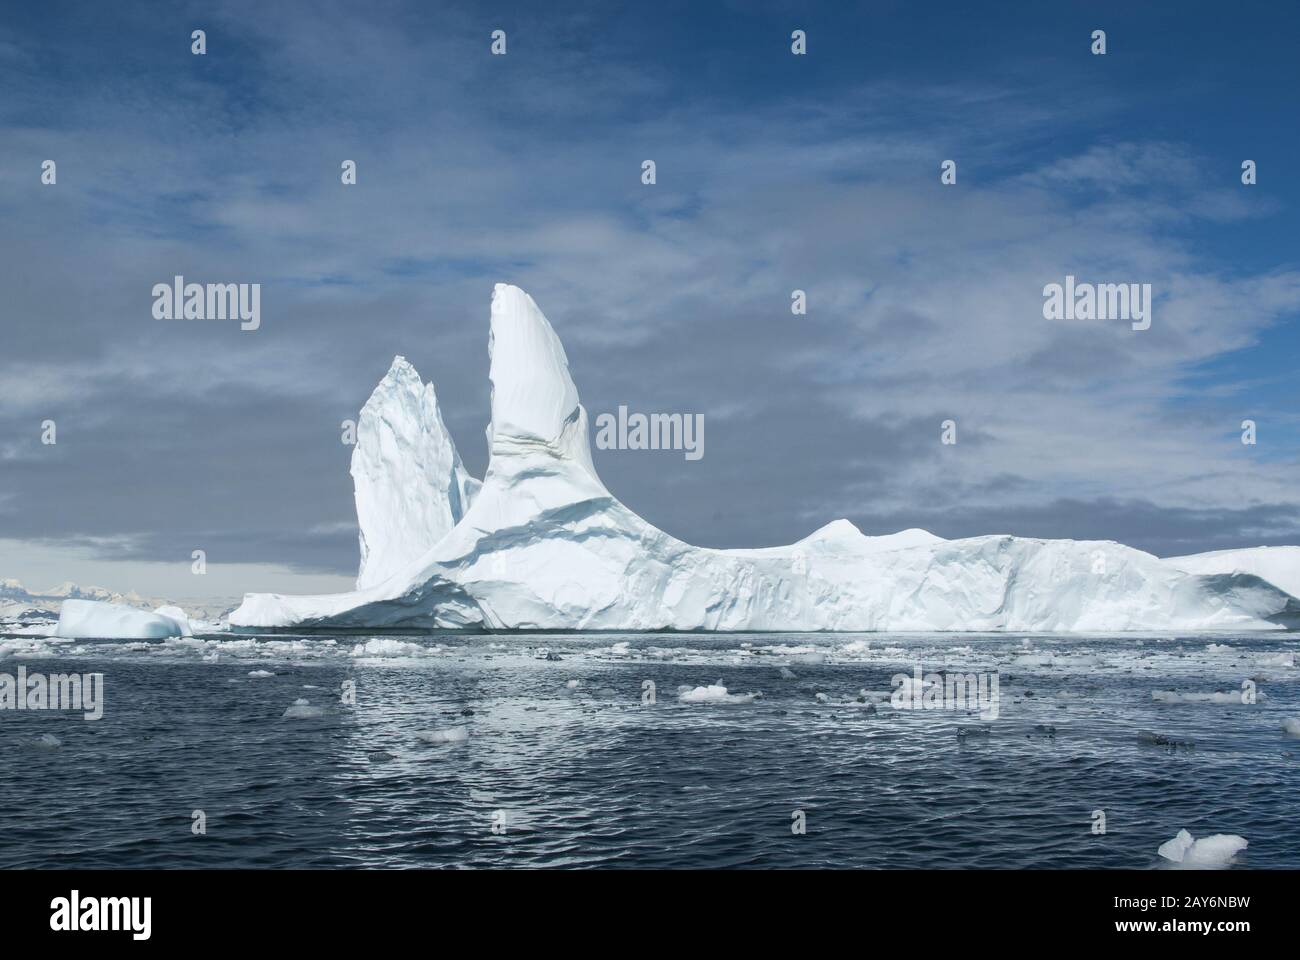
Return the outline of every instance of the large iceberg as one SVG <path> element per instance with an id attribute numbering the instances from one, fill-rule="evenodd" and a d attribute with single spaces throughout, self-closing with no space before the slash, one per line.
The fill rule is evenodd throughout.
<path id="1" fill-rule="evenodd" d="M 994 535 L 949 541 L 917 529 L 875 538 L 838 519 L 790 546 L 725 550 L 691 546 L 659 530 L 626 507 L 604 487 L 591 460 L 588 423 L 562 344 L 533 299 L 518 287 L 498 283 L 492 297 L 489 343 L 491 384 L 490 461 L 481 487 L 465 474 L 432 392 L 400 357 L 363 410 L 353 465 L 362 542 L 362 567 L 355 592 L 324 596 L 248 595 L 230 618 L 231 627 L 246 629 L 419 629 L 689 631 L 1097 631 L 1273 628 L 1300 624 L 1300 602 L 1261 569 L 1190 569 L 1114 542 L 1029 539 Z"/>

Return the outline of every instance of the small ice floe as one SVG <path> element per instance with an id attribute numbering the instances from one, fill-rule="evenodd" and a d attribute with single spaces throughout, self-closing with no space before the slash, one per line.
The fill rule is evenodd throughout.
<path id="1" fill-rule="evenodd" d="M 467 726 L 457 726 L 448 728 L 416 732 L 417 739 L 432 744 L 450 744 L 466 742 L 469 738 L 469 731 Z"/>
<path id="2" fill-rule="evenodd" d="M 582 685 L 582 681 L 578 679 L 570 679 L 565 684 L 566 688 L 571 690 L 576 689 Z"/>
<path id="3" fill-rule="evenodd" d="M 0 658 L 10 657 L 27 659 L 46 658 L 52 658 L 58 656 L 58 648 L 45 639 L 33 639 L 31 640 L 12 640 L 0 641 Z"/>
<path id="4" fill-rule="evenodd" d="M 1266 655 L 1259 657 L 1256 662 L 1258 666 L 1273 667 L 1295 667 L 1295 654 L 1291 652 L 1279 652 L 1274 654 Z"/>
<path id="5" fill-rule="evenodd" d="M 692 688 L 684 686 L 678 688 L 678 700 L 685 703 L 722 703 L 745 704 L 752 703 L 763 696 L 761 691 L 741 694 L 731 694 L 725 686 L 720 681 L 715 684 Z"/>
<path id="6" fill-rule="evenodd" d="M 410 642 L 397 640 L 389 637 L 371 637 L 364 643 L 355 644 L 349 655 L 353 658 L 394 658 L 422 656 L 432 652 L 419 644 Z"/>
<path id="7" fill-rule="evenodd" d="M 610 648 L 610 652 L 615 655 L 622 656 L 626 656 L 630 654 L 630 645 L 628 641 L 623 641 L 613 644 Z"/>
<path id="8" fill-rule="evenodd" d="M 870 714 L 876 713 L 876 704 L 889 699 L 889 694 L 880 695 L 864 689 L 859 691 L 856 697 L 836 698 L 824 692 L 816 692 L 815 699 L 818 703 L 831 706 L 856 708 L 861 709 Z"/>
<path id="9" fill-rule="evenodd" d="M 791 680 L 796 679 L 797 675 L 787 667 L 783 666 L 779 670 L 779 674 L 782 679 Z"/>
<path id="10" fill-rule="evenodd" d="M 1201 703 L 1226 704 L 1241 704 L 1247 702 L 1243 697 L 1243 691 L 1191 692 L 1169 691 L 1156 690 L 1151 692 L 1153 701 L 1164 703 L 1178 704 Z M 1264 691 L 1256 691 L 1253 696 L 1260 701 L 1267 699 Z"/>
<path id="11" fill-rule="evenodd" d="M 1229 645 L 1225 644 L 1209 643 L 1206 648 L 1206 651 L 1212 654 L 1231 653 L 1236 649 Z"/>
<path id="12" fill-rule="evenodd" d="M 325 717 L 327 711 L 325 707 L 311 705 L 307 699 L 299 698 L 283 712 L 282 718 L 293 719 L 308 719 Z"/>
<path id="13" fill-rule="evenodd" d="M 275 676 L 275 672 L 259 669 L 257 670 L 249 671 L 247 676 L 251 678 L 266 678 Z"/>
<path id="14" fill-rule="evenodd" d="M 1014 666 L 1031 667 L 1089 667 L 1103 665 L 1098 657 L 1089 655 L 1060 656 L 1049 653 L 1028 653 L 1016 656 L 1011 662 Z"/>
<path id="15" fill-rule="evenodd" d="M 1287 718 L 1283 720 L 1282 728 L 1289 736 L 1300 737 L 1300 719 L 1294 718 Z"/>
<path id="16" fill-rule="evenodd" d="M 46 733 L 34 739 L 33 744 L 37 749 L 48 750 L 53 750 L 61 748 L 63 744 L 61 740 L 53 734 Z"/>
<path id="17" fill-rule="evenodd" d="M 870 642 L 863 640 L 856 640 L 848 643 L 842 649 L 842 653 L 853 656 L 862 656 L 870 653 Z"/>
<path id="18" fill-rule="evenodd" d="M 1163 843 L 1157 851 L 1160 856 L 1174 864 L 1186 868 L 1218 869 L 1227 867 L 1235 856 L 1248 846 L 1248 841 L 1239 835 L 1217 834 L 1196 840 L 1187 830 L 1180 830 L 1174 838 Z"/>

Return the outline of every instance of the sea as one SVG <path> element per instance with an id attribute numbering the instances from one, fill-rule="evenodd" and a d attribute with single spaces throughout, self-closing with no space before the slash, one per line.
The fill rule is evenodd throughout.
<path id="1" fill-rule="evenodd" d="M 1176 869 L 1158 850 L 1179 833 L 1240 835 L 1248 845 L 1220 867 L 1236 869 L 1300 868 L 1300 633 L 1198 635 L 747 634 L 430 634 L 407 636 L 211 636 L 128 643 L 5 636 L 0 627 L 0 675 L 101 675 L 99 718 L 70 709 L 0 709 L 0 868 L 958 868 Z M 951 677 L 981 679 L 989 699 L 963 702 Z"/>

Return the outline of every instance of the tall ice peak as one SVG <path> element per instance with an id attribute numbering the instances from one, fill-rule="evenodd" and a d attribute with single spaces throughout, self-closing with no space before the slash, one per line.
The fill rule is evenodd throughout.
<path id="1" fill-rule="evenodd" d="M 561 341 L 532 297 L 517 286 L 498 282 L 494 288 L 491 305 L 489 347 L 492 396 L 491 417 L 487 432 L 490 454 L 494 457 L 540 442 L 560 454 L 578 461 L 594 478 L 595 474 L 590 455 L 587 419 L 569 371 L 567 357 Z"/>
<path id="2" fill-rule="evenodd" d="M 361 411 L 351 463 L 358 522 L 361 559 L 357 585 L 359 590 L 376 585 L 409 566 L 443 538 L 463 516 L 480 484 L 467 473 L 440 414 L 433 383 L 424 384 L 416 370 L 403 356 L 397 356 Z"/>

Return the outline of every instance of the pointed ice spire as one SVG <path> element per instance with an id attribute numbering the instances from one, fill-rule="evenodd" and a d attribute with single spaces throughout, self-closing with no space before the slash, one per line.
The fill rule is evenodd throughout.
<path id="1" fill-rule="evenodd" d="M 561 341 L 532 297 L 516 286 L 498 282 L 493 289 L 489 346 L 492 393 L 492 415 L 487 432 L 490 452 L 493 457 L 518 450 L 520 445 L 544 443 L 557 452 L 575 459 L 594 477 L 590 453 L 587 422 Z"/>
<path id="2" fill-rule="evenodd" d="M 357 589 L 374 586 L 410 565 L 446 535 L 464 514 L 480 485 L 465 470 L 441 416 L 433 383 L 423 384 L 416 370 L 404 357 L 398 356 L 361 411 L 351 465 L 358 519 L 361 560 Z"/>

